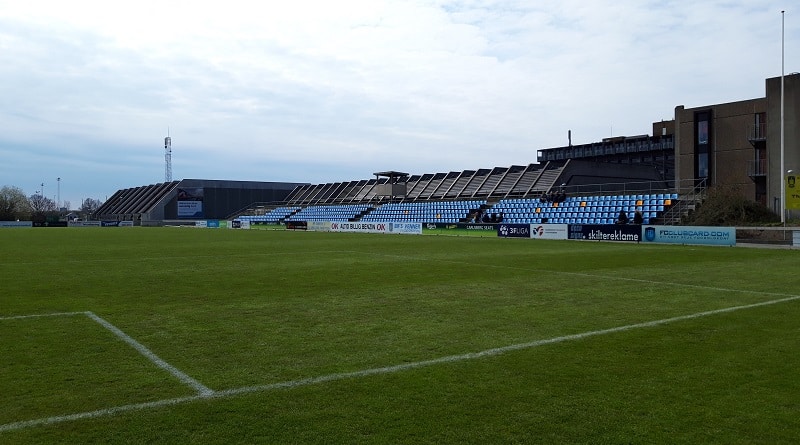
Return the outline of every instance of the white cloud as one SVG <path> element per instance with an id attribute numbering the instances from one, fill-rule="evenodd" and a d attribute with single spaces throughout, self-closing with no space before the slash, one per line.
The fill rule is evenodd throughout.
<path id="1" fill-rule="evenodd" d="M 651 122 L 672 117 L 674 105 L 694 106 L 763 96 L 764 78 L 780 75 L 780 3 L 773 1 L 567 1 L 545 3 L 530 1 L 229 1 L 224 3 L 203 1 L 0 1 L 0 152 L 22 168 L 0 167 L 0 180 L 27 190 L 46 177 L 82 178 L 86 185 L 80 194 L 101 196 L 119 189 L 163 180 L 163 138 L 169 125 L 174 144 L 173 167 L 176 176 L 321 182 L 363 178 L 380 169 L 397 169 L 420 173 L 535 162 L 536 150 L 564 144 L 571 128 L 576 143 L 591 142 L 612 134 L 649 133 Z M 800 37 L 792 11 L 787 12 L 787 55 L 794 54 Z M 788 56 L 788 72 L 798 63 Z"/>

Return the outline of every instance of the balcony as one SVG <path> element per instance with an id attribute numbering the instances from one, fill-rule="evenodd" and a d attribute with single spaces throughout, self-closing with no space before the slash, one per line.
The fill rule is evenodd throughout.
<path id="1" fill-rule="evenodd" d="M 767 138 L 767 127 L 766 123 L 759 123 L 748 126 L 748 139 L 751 144 L 755 146 L 759 143 L 765 142 Z"/>
<path id="2" fill-rule="evenodd" d="M 759 177 L 767 177 L 767 161 L 764 159 L 760 160 L 748 161 L 748 176 L 752 179 Z"/>

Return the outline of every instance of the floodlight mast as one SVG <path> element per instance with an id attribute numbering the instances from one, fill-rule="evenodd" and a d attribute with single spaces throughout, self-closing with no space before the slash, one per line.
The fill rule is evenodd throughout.
<path id="1" fill-rule="evenodd" d="M 172 163 L 171 156 L 172 158 L 171 138 L 169 135 L 169 129 L 168 132 L 168 136 L 164 138 L 165 161 L 165 182 L 172 182 Z"/>

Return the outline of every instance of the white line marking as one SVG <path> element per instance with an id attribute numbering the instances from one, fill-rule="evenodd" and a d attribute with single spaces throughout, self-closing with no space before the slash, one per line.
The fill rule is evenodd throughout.
<path id="1" fill-rule="evenodd" d="M 0 317 L 0 321 L 7 320 L 29 319 L 31 318 L 54 317 L 63 316 L 67 316 L 86 315 L 86 312 L 61 312 L 59 313 L 37 314 L 30 315 L 26 315 L 10 316 Z"/>
<path id="2" fill-rule="evenodd" d="M 714 291 L 757 294 L 778 297 L 792 297 L 795 295 L 772 292 L 765 292 L 761 290 L 735 289 L 707 286 L 689 283 L 670 282 L 650 280 L 618 276 L 612 276 L 579 272 L 575 272 L 555 270 L 534 269 L 517 266 L 471 263 L 460 261 L 443 259 L 439 259 L 438 262 L 455 264 L 465 266 L 476 266 L 482 268 L 491 268 L 517 270 L 527 272 L 534 272 L 538 274 L 545 274 L 574 276 L 616 281 L 625 281 L 665 286 L 675 286 Z M 408 260 L 424 261 L 426 259 L 407 255 L 402 255 L 368 252 L 353 252 L 368 255 L 387 257 Z"/>
<path id="3" fill-rule="evenodd" d="M 201 395 L 209 395 L 215 392 L 163 360 L 143 345 L 112 324 L 102 318 L 91 312 L 85 312 L 86 315 L 113 333 L 121 339 L 130 345 L 147 358 L 159 367 L 167 371 L 177 378 L 183 383 L 195 389 Z"/>
<path id="4" fill-rule="evenodd" d="M 440 364 L 465 361 L 495 356 L 515 351 L 621 332 L 643 328 L 653 327 L 686 320 L 800 300 L 800 295 L 795 295 L 790 297 L 750 304 L 706 311 L 663 319 L 568 335 L 484 350 L 478 352 L 447 356 L 434 359 L 345 373 L 340 373 L 270 384 L 243 387 L 218 391 L 201 392 L 193 396 L 126 405 L 86 412 L 17 422 L 0 425 L 0 433 L 9 431 L 72 421 L 108 416 L 138 410 L 163 407 L 187 403 L 204 399 L 227 398 L 242 394 L 264 392 L 280 389 L 287 389 L 341 380 L 393 373 Z"/>

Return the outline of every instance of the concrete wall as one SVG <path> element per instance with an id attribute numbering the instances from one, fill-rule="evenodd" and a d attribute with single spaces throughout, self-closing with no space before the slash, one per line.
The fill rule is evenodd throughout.
<path id="1" fill-rule="evenodd" d="M 755 150 L 748 137 L 749 133 L 755 121 L 755 114 L 765 112 L 767 108 L 765 98 L 691 108 L 675 107 L 675 135 L 676 179 L 681 192 L 685 192 L 693 186 L 693 181 L 698 174 L 695 170 L 695 116 L 696 112 L 711 111 L 711 122 L 709 131 L 710 151 L 709 186 L 721 185 L 737 187 L 747 199 L 755 200 L 755 184 L 748 174 L 748 167 L 755 158 Z"/>
<path id="2" fill-rule="evenodd" d="M 784 120 L 785 124 L 784 163 L 784 172 L 781 172 L 780 163 L 780 115 L 781 81 L 780 77 L 766 79 L 767 125 L 767 140 L 768 174 L 767 192 L 771 202 L 780 197 L 781 183 L 785 175 L 785 170 L 792 170 L 796 175 L 800 170 L 800 74 L 795 74 L 784 77 Z"/>

